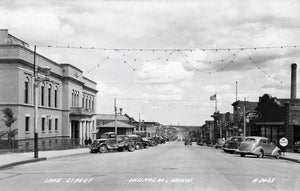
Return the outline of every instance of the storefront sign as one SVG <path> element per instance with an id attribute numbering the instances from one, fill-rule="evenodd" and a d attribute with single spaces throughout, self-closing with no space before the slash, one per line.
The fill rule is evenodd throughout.
<path id="1" fill-rule="evenodd" d="M 283 137 L 279 140 L 279 144 L 283 147 L 286 147 L 288 144 L 288 139 L 284 137 Z"/>
<path id="2" fill-rule="evenodd" d="M 261 113 L 257 111 L 250 111 L 252 112 L 247 112 L 245 116 L 247 116 L 245 117 L 251 121 L 252 120 L 256 120 L 260 118 L 261 118 Z"/>

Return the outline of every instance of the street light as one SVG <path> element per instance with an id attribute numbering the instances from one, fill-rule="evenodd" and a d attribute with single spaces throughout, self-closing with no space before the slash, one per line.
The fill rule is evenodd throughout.
<path id="1" fill-rule="evenodd" d="M 245 139 L 246 135 L 246 108 L 244 103 L 243 111 L 242 116 L 243 114 L 243 136 Z M 241 109 L 239 106 L 238 109 Z"/>
<path id="2" fill-rule="evenodd" d="M 34 158 L 38 158 L 38 134 L 37 129 L 38 117 L 37 119 L 38 113 L 38 102 L 37 89 L 40 83 L 46 81 L 50 81 L 48 77 L 50 75 L 51 69 L 51 68 L 47 66 L 43 68 L 40 67 L 40 69 L 44 71 L 45 77 L 41 78 L 38 75 L 38 71 L 39 67 L 37 66 L 36 65 L 36 46 L 34 46 Z"/>
<path id="3" fill-rule="evenodd" d="M 124 109 L 120 108 L 119 107 L 120 112 L 118 114 L 117 109 L 116 102 L 116 98 L 114 98 L 114 103 L 115 117 L 115 126 L 116 140 L 116 144 L 118 144 L 117 135 L 117 117 L 120 113 L 120 116 L 122 114 L 122 110 Z"/>

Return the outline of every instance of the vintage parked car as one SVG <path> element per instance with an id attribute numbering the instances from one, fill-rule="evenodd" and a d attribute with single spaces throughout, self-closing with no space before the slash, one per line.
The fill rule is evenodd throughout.
<path id="1" fill-rule="evenodd" d="M 158 144 L 154 138 L 155 137 L 152 137 L 148 139 L 149 141 L 149 146 L 157 146 Z"/>
<path id="2" fill-rule="evenodd" d="M 117 138 L 117 143 L 116 140 L 116 133 L 112 132 L 108 132 L 101 135 L 100 139 L 96 139 L 92 144 L 90 147 L 91 153 L 98 152 L 103 153 L 108 152 L 114 150 L 122 151 L 127 150 L 132 153 L 135 149 L 135 145 L 133 140 L 129 137 L 125 135 L 118 135 Z"/>
<path id="3" fill-rule="evenodd" d="M 225 143 L 223 147 L 224 152 L 233 153 L 237 151 L 238 149 L 238 148 L 243 140 L 243 137 L 239 136 L 235 136 L 233 137 L 232 137 L 225 141 Z"/>
<path id="4" fill-rule="evenodd" d="M 295 144 L 293 146 L 293 151 L 299 153 L 300 153 L 300 141 L 299 141 L 295 142 Z"/>
<path id="5" fill-rule="evenodd" d="M 218 138 L 216 145 L 215 143 L 215 148 L 218 149 L 219 148 L 223 148 L 223 146 L 225 143 L 225 139 L 224 138 L 220 138 L 219 140 Z"/>
<path id="6" fill-rule="evenodd" d="M 147 148 L 149 147 L 149 143 L 147 141 L 143 140 L 143 138 L 141 136 L 137 135 L 128 135 L 134 142 L 136 147 L 134 148 L 139 149 Z"/>
<path id="7" fill-rule="evenodd" d="M 250 137 L 246 137 L 240 145 L 237 152 L 239 153 L 241 157 L 244 157 L 246 155 L 255 155 L 259 158 L 263 158 L 266 155 L 270 156 L 274 156 L 276 158 L 280 158 L 280 157 L 282 153 L 280 149 L 266 137 L 260 137 L 252 136 Z"/>
<path id="8" fill-rule="evenodd" d="M 206 146 L 210 144 L 210 142 L 205 139 L 200 139 L 197 141 L 197 145 L 202 146 Z"/>
<path id="9" fill-rule="evenodd" d="M 192 139 L 190 137 L 186 137 L 184 140 L 184 145 L 192 145 Z"/>

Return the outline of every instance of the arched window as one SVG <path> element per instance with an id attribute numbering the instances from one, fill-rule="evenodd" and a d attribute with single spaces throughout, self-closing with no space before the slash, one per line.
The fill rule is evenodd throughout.
<path id="1" fill-rule="evenodd" d="M 72 90 L 72 97 L 71 102 L 72 100 L 71 105 L 74 106 L 74 93 L 75 95 L 74 90 Z"/>
<path id="2" fill-rule="evenodd" d="M 41 106 L 44 106 L 45 104 L 45 100 L 44 102 L 45 96 L 45 86 L 42 82 L 40 89 L 41 87 L 40 93 L 41 95 L 40 96 Z"/>
<path id="3" fill-rule="evenodd" d="M 88 109 L 88 96 L 86 96 L 86 102 L 85 106 L 87 106 L 84 108 Z"/>
<path id="4" fill-rule="evenodd" d="M 54 107 L 57 108 L 58 106 L 58 88 L 56 85 L 54 92 Z"/>
<path id="5" fill-rule="evenodd" d="M 29 79 L 30 78 L 26 77 L 24 85 L 24 103 L 28 104 L 29 102 Z"/>
<path id="6" fill-rule="evenodd" d="M 89 98 L 89 108 L 87 109 L 91 109 L 91 98 Z"/>
<path id="7" fill-rule="evenodd" d="M 91 109 L 93 113 L 94 111 L 94 97 L 92 100 Z"/>
<path id="8" fill-rule="evenodd" d="M 84 93 L 82 96 L 82 108 L 84 108 Z"/>
<path id="9" fill-rule="evenodd" d="M 51 107 L 51 98 L 52 94 L 51 96 L 52 90 L 52 86 L 53 85 L 49 84 L 48 89 L 48 106 Z"/>

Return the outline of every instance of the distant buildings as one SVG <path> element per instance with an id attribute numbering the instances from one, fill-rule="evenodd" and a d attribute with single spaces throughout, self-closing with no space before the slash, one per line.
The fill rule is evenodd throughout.
<path id="1" fill-rule="evenodd" d="M 291 68 L 291 97 L 285 99 L 273 97 L 269 94 L 265 94 L 261 97 L 259 97 L 259 102 L 239 101 L 232 103 L 233 109 L 233 114 L 227 113 L 224 114 L 217 112 L 212 115 L 214 119 L 213 126 L 211 121 L 207 121 L 203 128 L 203 137 L 209 137 L 211 142 L 215 143 L 217 138 L 224 136 L 243 135 L 244 128 L 244 115 L 250 112 L 255 112 L 259 114 L 258 117 L 253 119 L 245 117 L 246 127 L 246 136 L 263 136 L 268 138 L 278 146 L 280 138 L 285 137 L 288 139 L 289 143 L 287 148 L 291 148 L 295 142 L 300 141 L 300 99 L 297 99 L 296 94 L 296 81 L 297 75 L 296 71 L 297 65 L 292 63 Z M 209 136 L 207 134 L 209 131 Z"/>

